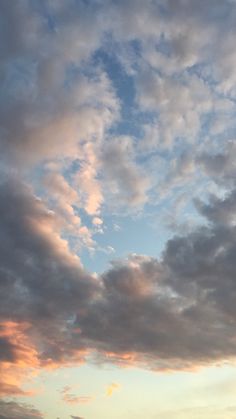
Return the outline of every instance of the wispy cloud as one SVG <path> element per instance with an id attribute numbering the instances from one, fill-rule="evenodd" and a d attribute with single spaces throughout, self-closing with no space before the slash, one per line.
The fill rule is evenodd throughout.
<path id="1" fill-rule="evenodd" d="M 106 390 L 106 395 L 107 397 L 111 397 L 113 395 L 114 391 L 115 391 L 120 388 L 120 384 L 116 383 L 112 383 L 109 385 L 108 386 Z"/>
<path id="2" fill-rule="evenodd" d="M 93 397 L 91 396 L 85 396 L 79 395 L 72 393 L 73 389 L 69 386 L 65 386 L 61 392 L 62 396 L 62 400 L 68 404 L 85 404 L 90 403 L 93 399 Z"/>

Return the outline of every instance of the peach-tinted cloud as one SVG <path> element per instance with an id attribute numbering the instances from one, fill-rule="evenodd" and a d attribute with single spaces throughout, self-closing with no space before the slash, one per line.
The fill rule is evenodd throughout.
<path id="1" fill-rule="evenodd" d="M 235 324 L 236 220 L 235 146 L 230 142 L 223 152 L 223 144 L 235 130 L 235 27 L 235 1 L 210 0 L 122 1 L 95 1 L 94 7 L 87 1 L 27 1 L 17 2 L 1 0 L 1 10 L 4 23 L 1 29 L 0 164 L 0 396 L 31 396 L 35 390 L 28 390 L 32 378 L 41 370 L 82 363 L 91 359 L 99 363 L 109 362 L 124 367 L 137 365 L 155 370 L 191 369 L 236 356 Z M 210 196 L 208 202 L 194 199 L 195 210 L 206 219 L 202 227 L 169 239 L 160 259 L 134 255 L 112 264 L 108 270 L 100 275 L 92 275 L 82 267 L 77 250 L 84 246 L 91 251 L 97 247 L 92 234 L 102 233 L 103 213 L 106 221 L 121 208 L 141 211 L 145 203 L 149 203 L 145 216 L 149 217 L 157 193 L 167 197 L 169 190 L 183 189 L 183 185 L 196 176 L 196 171 L 225 193 L 220 196 Z M 67 386 L 62 397 L 68 404 L 87 403 L 92 400 L 91 396 L 78 395 Z M 7 404 L 9 418 L 15 408 L 24 419 L 28 416 L 26 409 L 13 404 Z M 116 382 L 107 387 L 108 398 L 119 388 Z M 162 166 L 158 164 L 162 157 L 169 168 L 161 179 Z M 193 190 L 174 202 L 182 206 L 186 196 L 195 193 L 195 188 L 188 188 Z M 112 247 L 104 245 L 103 252 L 114 252 Z M 21 179 L 28 179 L 31 187 L 25 185 Z M 42 416 L 31 409 L 30 416 Z M 144 240 L 137 235 L 137 246 Z M 120 66 L 123 77 L 117 80 Z M 43 183 L 36 184 L 39 177 L 43 178 Z M 163 210 L 159 204 L 154 210 Z"/>
<path id="2" fill-rule="evenodd" d="M 99 168 L 100 164 L 96 151 L 97 151 L 93 143 L 87 143 L 83 149 L 83 159 L 81 163 L 81 167 L 79 171 L 75 177 L 75 182 L 80 191 L 81 197 L 82 202 L 84 203 L 84 207 L 88 214 L 91 215 L 99 214 L 100 210 L 103 200 L 103 194 L 101 184 L 98 179 Z"/>
<path id="3" fill-rule="evenodd" d="M 37 373 L 39 366 L 38 354 L 35 347 L 27 335 L 30 325 L 26 323 L 18 323 L 11 321 L 7 321 L 0 324 L 1 356 L 0 362 L 1 366 L 0 387 L 0 395 L 21 395 L 30 396 L 34 394 L 34 391 L 27 391 L 22 389 L 21 385 L 27 374 L 32 378 Z"/>
<path id="4" fill-rule="evenodd" d="M 65 386 L 61 392 L 62 396 L 62 400 L 68 404 L 85 404 L 90 403 L 93 399 L 93 397 L 91 396 L 82 396 L 72 393 L 73 389 L 69 386 Z"/>
<path id="5" fill-rule="evenodd" d="M 85 404 L 89 403 L 94 399 L 90 396 L 78 396 L 74 394 L 65 394 L 63 397 L 63 399 L 66 403 L 71 404 Z"/>
<path id="6" fill-rule="evenodd" d="M 94 225 L 95 225 L 99 226 L 103 224 L 103 220 L 102 219 L 98 217 L 94 217 L 92 221 Z"/>
<path id="7" fill-rule="evenodd" d="M 2 336 L 2 357 L 10 373 L 16 362 L 24 368 L 31 365 L 49 368 L 81 362 L 93 358 L 100 362 L 113 362 L 123 366 L 138 364 L 152 369 L 188 368 L 197 364 L 204 365 L 211 361 L 233 356 L 235 352 L 235 342 L 231 332 L 232 324 L 227 321 L 228 316 L 234 317 L 234 300 L 232 291 L 235 260 L 230 256 L 234 254 L 235 240 L 235 231 L 228 222 L 235 207 L 235 192 L 222 200 L 216 199 L 201 207 L 201 211 L 208 216 L 210 226 L 183 237 L 176 237 L 169 240 L 161 261 L 151 257 L 132 255 L 128 259 L 115 262 L 108 271 L 96 277 L 89 274 L 82 268 L 77 257 L 70 252 L 67 241 L 61 238 L 59 227 L 55 224 L 54 215 L 47 208 L 44 202 L 33 195 L 32 190 L 14 178 L 0 184 L 1 237 L 0 246 L 2 273 L 0 284 L 3 296 L 0 308 L 1 319 L 14 319 L 17 329 L 10 325 L 8 329 L 11 336 Z M 214 294 L 208 294 L 209 280 L 214 289 Z M 18 385 L 15 381 L 5 380 L 6 384 Z M 224 292 L 221 278 L 224 271 Z M 27 323 L 27 328 L 22 329 L 19 325 Z M 13 334 L 20 337 L 16 343 Z M 222 244 L 226 250 L 222 252 Z M 17 343 L 18 350 L 14 349 Z"/>

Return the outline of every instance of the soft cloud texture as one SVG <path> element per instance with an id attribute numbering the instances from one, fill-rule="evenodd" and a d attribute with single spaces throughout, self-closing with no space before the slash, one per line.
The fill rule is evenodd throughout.
<path id="1" fill-rule="evenodd" d="M 21 404 L 11 401 L 0 401 L 0 411 L 1 409 L 0 418 L 3 419 L 28 419 L 43 418 L 42 414 L 36 409 L 27 405 Z"/>
<path id="2" fill-rule="evenodd" d="M 0 294 L 0 395 L 6 399 L 0 402 L 1 417 L 14 419 L 43 417 L 38 411 L 5 398 L 33 395 L 34 390 L 25 390 L 23 384 L 28 376 L 41 370 L 89 362 L 143 367 L 155 370 L 194 369 L 201 366 L 235 359 L 236 351 L 235 327 L 236 319 L 235 301 L 236 197 L 235 97 L 236 93 L 235 62 L 236 9 L 233 0 L 200 0 L 94 1 L 53 0 L 12 2 L 1 0 L 0 36 L 1 89 L 0 98 Z M 134 254 L 132 248 L 128 257 L 117 258 L 114 236 L 110 235 L 109 225 L 120 226 L 130 234 L 129 222 L 122 222 L 128 216 L 143 223 L 142 229 L 135 231 L 134 241 L 145 248 L 143 233 L 148 219 L 152 223 L 162 219 L 163 215 L 171 214 L 174 224 L 186 225 L 188 217 L 195 219 L 193 226 L 169 238 L 158 257 Z M 92 273 L 83 266 L 83 251 L 95 252 L 98 248 L 114 254 L 115 261 L 101 273 Z M 90 396 L 75 395 L 68 387 L 61 396 L 67 404 L 90 402 Z M 109 396 L 118 386 L 113 382 L 106 392 Z M 99 243 L 98 234 L 109 237 Z"/>
<path id="3" fill-rule="evenodd" d="M 154 368 L 185 368 L 235 356 L 236 343 L 233 332 L 235 320 L 234 300 L 235 296 L 234 278 L 235 222 L 233 215 L 235 211 L 234 190 L 227 198 L 210 198 L 209 204 L 197 203 L 202 214 L 208 217 L 209 226 L 200 227 L 189 234 L 169 239 L 161 261 L 145 256 L 133 255 L 125 261 L 119 261 L 99 278 L 95 279 L 81 268 L 79 261 L 69 250 L 66 243 L 55 230 L 56 226 L 53 213 L 48 212 L 43 202 L 33 196 L 30 190 L 15 180 L 3 182 L 1 188 L 2 252 L 2 295 L 1 316 L 2 322 L 12 320 L 12 327 L 5 326 L 2 333 L 1 358 L 3 363 L 17 364 L 17 359 L 24 362 L 23 366 L 37 367 L 83 360 L 87 356 L 97 352 L 99 358 L 106 360 L 123 363 L 136 362 Z"/>

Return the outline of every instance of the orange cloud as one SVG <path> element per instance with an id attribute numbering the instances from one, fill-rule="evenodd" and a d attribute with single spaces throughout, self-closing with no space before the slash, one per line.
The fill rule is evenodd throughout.
<path id="1" fill-rule="evenodd" d="M 22 383 L 26 376 L 32 377 L 36 374 L 39 364 L 37 352 L 34 346 L 30 341 L 26 332 L 30 326 L 27 322 L 22 323 L 18 323 L 10 321 L 0 323 L 0 339 L 2 343 L 1 359 L 0 368 L 1 366 L 0 389 L 0 396 L 9 395 L 21 395 L 30 396 L 34 394 L 34 391 L 24 391 L 21 387 Z"/>
<path id="2" fill-rule="evenodd" d="M 60 359 L 54 361 L 51 357 L 42 359 L 40 351 L 36 343 L 32 342 L 30 335 L 32 327 L 31 323 L 25 322 L 4 321 L 6 322 L 0 322 L 0 397 L 9 395 L 14 396 L 31 396 L 35 394 L 36 390 L 26 390 L 22 387 L 25 383 L 29 383 L 33 378 L 39 374 L 42 369 L 51 370 L 58 368 L 62 365 L 73 366 L 76 362 L 76 365 L 83 363 L 89 350 L 73 350 L 69 359 L 61 349 Z M 72 403 L 85 403 L 89 402 L 91 398 L 86 396 L 77 397 L 71 394 L 66 394 L 66 401 Z M 69 392 L 70 388 L 66 388 L 64 393 Z"/>

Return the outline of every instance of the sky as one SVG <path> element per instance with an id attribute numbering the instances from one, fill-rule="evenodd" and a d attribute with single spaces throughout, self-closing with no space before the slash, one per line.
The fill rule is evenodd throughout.
<path id="1" fill-rule="evenodd" d="M 236 0 L 0 0 L 0 359 L 0 419 L 236 419 L 236 276 L 236 71 Z"/>

